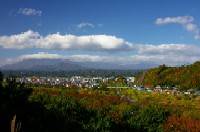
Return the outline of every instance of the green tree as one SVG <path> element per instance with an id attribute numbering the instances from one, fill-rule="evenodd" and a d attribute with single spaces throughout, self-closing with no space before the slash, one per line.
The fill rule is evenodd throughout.
<path id="1" fill-rule="evenodd" d="M 117 79 L 115 83 L 116 83 L 116 85 L 120 87 L 121 86 L 127 86 L 127 82 L 126 78 L 125 78 L 121 76 L 119 77 L 117 77 Z"/>
<path id="2" fill-rule="evenodd" d="M 158 131 L 162 131 L 162 124 L 170 114 L 170 112 L 161 106 L 157 105 L 150 104 L 145 106 L 139 107 L 138 106 L 134 104 L 129 110 L 128 115 L 129 115 L 128 117 L 126 113 L 126 115 L 128 122 L 133 130 L 138 131 L 153 131 L 151 132 Z"/>

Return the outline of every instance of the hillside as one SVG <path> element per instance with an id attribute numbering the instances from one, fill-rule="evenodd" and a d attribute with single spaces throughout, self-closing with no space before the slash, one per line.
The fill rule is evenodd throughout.
<path id="1" fill-rule="evenodd" d="M 177 87 L 181 89 L 179 90 L 185 90 L 192 89 L 199 90 L 200 88 L 200 61 L 198 61 L 193 64 L 188 65 L 184 65 L 180 67 L 168 67 L 165 65 L 161 65 L 157 68 L 155 68 L 145 71 L 145 76 L 144 73 L 139 74 L 136 78 L 137 85 L 142 85 L 146 87 L 156 87 L 154 86 L 159 85 L 162 87 L 172 87 L 176 86 Z M 142 75 L 143 76 L 144 76 L 142 80 L 141 82 Z"/>

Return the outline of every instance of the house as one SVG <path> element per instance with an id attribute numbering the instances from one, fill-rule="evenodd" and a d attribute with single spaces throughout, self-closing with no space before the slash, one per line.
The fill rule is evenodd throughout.
<path id="1" fill-rule="evenodd" d="M 96 83 L 92 83 L 91 87 L 94 88 L 99 88 L 99 84 L 95 82 Z"/>
<path id="2" fill-rule="evenodd" d="M 127 82 L 132 82 L 133 83 L 135 79 L 135 77 L 127 77 L 126 80 L 127 78 Z"/>
<path id="3" fill-rule="evenodd" d="M 188 95 L 194 93 L 194 90 L 192 89 L 188 90 L 183 93 Z"/>
<path id="4" fill-rule="evenodd" d="M 21 83 L 21 78 L 16 78 L 16 82 Z"/>
<path id="5" fill-rule="evenodd" d="M 81 82 L 82 81 L 82 77 L 80 76 L 74 76 L 70 78 L 70 82 L 76 83 L 77 82 Z"/>
<path id="6" fill-rule="evenodd" d="M 38 82 L 41 84 L 46 84 L 46 80 L 47 82 L 46 77 L 40 77 Z"/>
<path id="7" fill-rule="evenodd" d="M 68 82 L 68 78 L 60 77 L 62 78 L 59 78 L 60 83 L 62 84 L 66 82 Z"/>
<path id="8" fill-rule="evenodd" d="M 6 82 L 6 78 L 3 78 L 3 82 Z"/>
<path id="9" fill-rule="evenodd" d="M 200 89 L 199 91 L 197 91 L 193 94 L 196 95 L 200 95 Z"/>
<path id="10" fill-rule="evenodd" d="M 92 79 L 90 78 L 82 78 L 82 83 L 88 83 L 92 81 Z"/>
<path id="11" fill-rule="evenodd" d="M 96 83 L 102 82 L 103 78 L 101 77 L 93 77 L 92 80 L 92 82 L 98 82 Z"/>
<path id="12" fill-rule="evenodd" d="M 135 77 L 128 77 L 126 78 L 127 84 L 127 85 L 132 87 L 135 80 Z"/>

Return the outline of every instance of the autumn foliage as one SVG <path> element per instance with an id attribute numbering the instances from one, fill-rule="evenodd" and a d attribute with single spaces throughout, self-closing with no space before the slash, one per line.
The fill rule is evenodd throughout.
<path id="1" fill-rule="evenodd" d="M 177 132 L 175 131 L 180 132 L 184 132 L 182 131 L 189 132 L 199 132 L 200 130 L 200 120 L 196 120 L 189 117 L 183 117 L 185 116 L 178 117 L 177 115 L 173 115 L 169 117 L 168 118 L 165 122 L 164 125 L 164 130 L 167 132 L 173 132 L 171 131 Z"/>
<path id="2" fill-rule="evenodd" d="M 142 85 L 148 87 L 154 87 L 158 85 L 162 86 L 163 87 L 172 87 L 176 86 L 182 90 L 187 90 L 192 88 L 198 90 L 200 90 L 200 67 L 200 61 L 198 61 L 193 64 L 187 65 L 183 65 L 180 67 L 172 67 L 164 65 L 161 65 L 157 68 L 155 68 L 145 71 L 145 76 L 141 83 L 137 85 Z M 136 77 L 136 82 L 143 76 L 143 72 Z"/>
<path id="3" fill-rule="evenodd" d="M 199 117 L 200 100 L 200 96 L 178 95 L 176 96 L 172 95 L 168 95 L 156 92 L 141 91 L 130 89 L 120 89 L 120 93 L 118 89 L 89 89 L 91 90 L 82 89 L 45 88 L 28 88 L 23 84 L 15 83 L 14 81 L 10 81 L 5 85 L 0 85 L 1 94 L 0 121 L 0 131 L 11 131 L 9 130 L 25 132 L 44 132 L 83 131 L 138 131 L 164 131 L 168 132 L 175 131 L 200 131 L 200 115 Z"/>

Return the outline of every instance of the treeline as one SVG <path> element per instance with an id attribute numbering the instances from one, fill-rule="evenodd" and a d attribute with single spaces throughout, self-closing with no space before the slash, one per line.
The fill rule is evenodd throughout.
<path id="1" fill-rule="evenodd" d="M 114 76 L 112 77 L 122 76 L 126 77 L 130 76 L 131 77 L 135 76 L 143 70 L 101 70 L 91 69 L 89 70 L 83 70 L 65 71 L 46 71 L 28 70 L 6 70 L 2 71 L 5 76 L 13 75 L 19 77 L 28 77 L 32 76 L 45 77 L 70 77 L 75 76 L 92 77 L 98 77 L 96 76 L 105 77 L 109 77 Z"/>
<path id="2" fill-rule="evenodd" d="M 198 61 L 193 64 L 187 65 L 183 65 L 180 67 L 168 67 L 165 65 L 161 65 L 157 68 L 151 69 L 139 74 L 136 78 L 136 83 L 138 83 L 138 85 L 142 85 L 148 87 L 156 87 L 154 86 L 159 85 L 162 87 L 177 87 L 181 89 L 179 90 L 186 90 L 191 89 L 200 90 L 200 61 Z M 143 80 L 140 82 L 138 82 L 142 77 L 143 76 L 144 76 Z"/>

